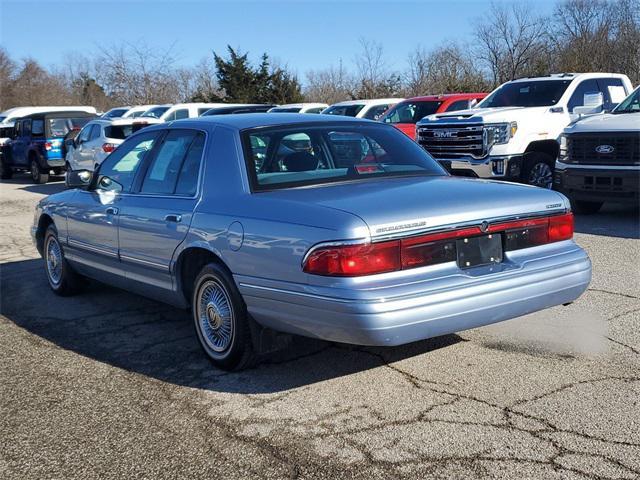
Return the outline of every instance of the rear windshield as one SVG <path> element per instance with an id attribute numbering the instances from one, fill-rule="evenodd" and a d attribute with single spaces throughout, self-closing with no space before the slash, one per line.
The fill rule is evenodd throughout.
<path id="1" fill-rule="evenodd" d="M 354 117 L 364 108 L 365 104 L 358 104 L 356 105 L 337 105 L 329 107 L 321 113 L 323 114 L 347 116 Z"/>
<path id="2" fill-rule="evenodd" d="M 510 83 L 506 83 L 493 92 L 476 107 L 481 108 L 508 107 L 508 106 L 527 107 L 548 106 L 555 105 L 560 99 L 568 87 L 572 80 L 521 81 Z"/>
<path id="3" fill-rule="evenodd" d="M 131 134 L 140 129 L 141 128 L 133 128 L 135 127 L 139 127 L 139 125 L 112 125 L 104 127 L 105 137 L 113 139 L 118 139 L 123 140 L 130 136 Z"/>
<path id="4" fill-rule="evenodd" d="M 296 113 L 300 112 L 301 108 L 302 107 L 275 107 L 268 111 L 271 113 Z"/>
<path id="5" fill-rule="evenodd" d="M 65 137 L 69 131 L 82 128 L 87 123 L 93 119 L 93 117 L 61 118 L 49 117 L 47 120 L 47 137 Z"/>
<path id="6" fill-rule="evenodd" d="M 437 175 L 447 175 L 430 155 L 398 130 L 381 125 L 299 125 L 246 131 L 242 134 L 248 173 L 254 190 L 265 190 L 323 184 L 341 181 L 361 180 L 385 177 Z"/>
<path id="7" fill-rule="evenodd" d="M 384 122 L 393 124 L 400 123 L 409 123 L 414 124 L 426 116 L 436 113 L 442 102 L 436 101 L 419 101 L 415 102 L 411 102 L 401 103 L 390 109 L 380 120 Z"/>
<path id="8" fill-rule="evenodd" d="M 166 106 L 162 107 L 155 107 L 148 110 L 141 115 L 141 117 L 161 118 L 160 117 L 171 107 Z"/>

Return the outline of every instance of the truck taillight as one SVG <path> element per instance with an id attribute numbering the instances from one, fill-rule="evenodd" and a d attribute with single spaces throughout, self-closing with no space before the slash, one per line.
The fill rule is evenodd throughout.
<path id="1" fill-rule="evenodd" d="M 116 148 L 118 146 L 112 143 L 104 143 L 102 146 L 102 150 L 106 153 L 110 153 L 114 151 Z"/>
<path id="2" fill-rule="evenodd" d="M 351 277 L 383 273 L 439 264 L 457 260 L 456 239 L 494 233 L 503 234 L 503 247 L 506 252 L 571 239 L 574 231 L 573 214 L 568 214 L 505 222 L 491 225 L 484 233 L 477 226 L 428 234 L 396 240 L 373 243 L 317 246 L 307 254 L 303 264 L 303 271 L 311 274 L 328 276 Z"/>
<path id="3" fill-rule="evenodd" d="M 52 148 L 52 143 L 50 142 L 45 142 L 44 145 L 45 150 L 50 151 Z"/>

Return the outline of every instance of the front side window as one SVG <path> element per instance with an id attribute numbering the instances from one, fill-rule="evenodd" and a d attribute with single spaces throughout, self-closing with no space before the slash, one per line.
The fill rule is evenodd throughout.
<path id="1" fill-rule="evenodd" d="M 254 190 L 265 190 L 331 183 L 340 181 L 363 180 L 385 177 L 437 175 L 447 175 L 444 171 L 427 152 L 399 131 L 382 125 L 338 125 L 324 126 L 295 126 L 267 129 L 249 130 L 242 133 L 247 169 Z"/>
<path id="2" fill-rule="evenodd" d="M 101 126 L 98 124 L 94 124 L 91 130 L 89 141 L 94 140 L 99 138 L 101 134 Z"/>
<path id="3" fill-rule="evenodd" d="M 82 129 L 78 135 L 78 142 L 79 144 L 88 141 L 92 129 L 94 124 L 88 124 Z"/>
<path id="4" fill-rule="evenodd" d="M 336 105 L 329 107 L 322 112 L 325 114 L 334 115 L 338 115 L 356 117 L 357 115 L 365 106 L 364 104 L 357 104 L 355 105 Z"/>
<path id="5" fill-rule="evenodd" d="M 555 105 L 560 99 L 568 87 L 572 80 L 538 80 L 536 81 L 523 81 L 511 82 L 504 84 L 483 100 L 477 107 L 481 108 L 514 107 L 534 107 Z"/>
<path id="6" fill-rule="evenodd" d="M 363 116 L 363 118 L 374 120 L 378 120 L 382 115 L 388 109 L 390 105 L 388 104 L 379 105 L 373 106 L 368 110 L 366 112 Z"/>
<path id="7" fill-rule="evenodd" d="M 568 105 L 568 109 L 570 113 L 573 112 L 574 107 L 580 107 L 585 105 L 585 98 L 600 93 L 598 84 L 596 80 L 592 79 L 582 81 L 576 88 L 576 89 L 569 100 Z"/>
<path id="8" fill-rule="evenodd" d="M 421 101 L 419 102 L 404 102 L 393 107 L 386 113 L 382 119 L 386 123 L 396 124 L 399 123 L 406 123 L 415 124 L 424 117 L 436 113 L 442 102 L 436 101 Z"/>
<path id="9" fill-rule="evenodd" d="M 153 147 L 158 136 L 158 132 L 153 132 L 143 133 L 131 139 L 123 144 L 105 159 L 99 169 L 97 189 L 119 192 L 129 192 L 138 168 L 146 156 Z"/>
<path id="10" fill-rule="evenodd" d="M 186 130 L 171 130 L 166 136 L 161 144 L 155 157 L 149 166 L 145 174 L 141 189 L 141 193 L 166 194 L 174 194 L 177 182 L 182 170 L 183 165 L 189 156 L 188 154 L 198 132 Z M 181 186 L 181 189 L 189 190 L 192 186 L 186 184 Z M 194 158 L 189 158 L 190 168 L 193 168 L 193 164 Z M 186 179 L 186 183 L 188 184 L 190 180 Z M 200 147 L 200 154 L 203 152 Z M 184 175 L 190 175 L 190 172 Z"/>

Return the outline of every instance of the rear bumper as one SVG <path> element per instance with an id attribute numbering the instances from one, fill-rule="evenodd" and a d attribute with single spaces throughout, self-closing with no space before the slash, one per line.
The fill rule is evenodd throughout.
<path id="1" fill-rule="evenodd" d="M 492 179 L 511 180 L 518 179 L 520 175 L 522 166 L 522 155 L 506 155 L 504 156 L 489 156 L 483 159 L 478 160 L 470 158 L 453 158 L 449 159 L 439 158 L 436 160 L 448 171 L 454 175 Z"/>
<path id="2" fill-rule="evenodd" d="M 638 204 L 640 200 L 640 167 L 622 168 L 592 168 L 584 166 L 577 167 L 557 161 L 554 176 L 554 185 L 555 189 L 576 200 L 593 201 L 606 201 Z"/>
<path id="3" fill-rule="evenodd" d="M 245 300 L 250 314 L 262 325 L 281 331 L 333 341 L 365 345 L 393 346 L 495 323 L 575 300 L 585 291 L 591 281 L 591 263 L 585 252 L 572 242 L 567 241 L 560 252 L 547 251 L 537 258 L 523 257 L 505 261 L 500 272 L 489 273 L 482 267 L 454 275 L 445 274 L 422 281 L 409 283 L 399 291 L 397 287 L 344 291 L 331 293 L 332 288 L 315 288 L 271 283 L 251 277 L 236 276 L 236 280 Z"/>

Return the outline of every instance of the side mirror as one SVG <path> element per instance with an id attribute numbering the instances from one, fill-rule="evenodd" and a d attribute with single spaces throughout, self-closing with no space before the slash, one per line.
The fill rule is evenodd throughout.
<path id="1" fill-rule="evenodd" d="M 66 172 L 66 178 L 65 183 L 68 188 L 77 188 L 84 189 L 88 188 L 92 181 L 93 176 L 93 172 L 86 170 L 72 170 Z"/>
<path id="2" fill-rule="evenodd" d="M 467 108 L 471 109 L 473 108 L 479 103 L 477 99 L 471 99 L 469 103 L 469 107 Z"/>

